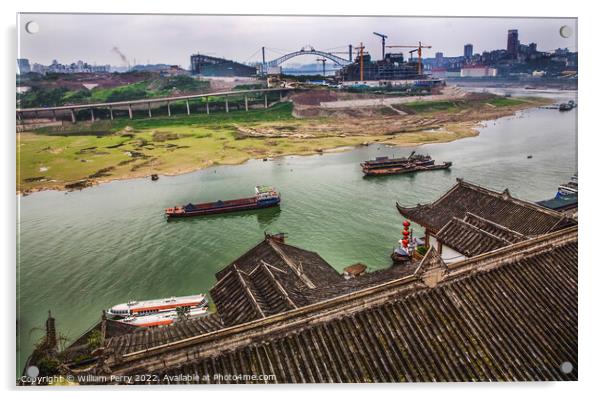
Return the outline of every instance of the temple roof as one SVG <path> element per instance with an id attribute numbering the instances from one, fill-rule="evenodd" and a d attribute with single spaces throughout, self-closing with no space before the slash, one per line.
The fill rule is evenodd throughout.
<path id="1" fill-rule="evenodd" d="M 268 235 L 263 241 L 216 274 L 218 280 L 210 292 L 217 309 L 225 325 L 233 325 L 261 318 L 309 304 L 306 292 L 339 283 L 345 281 L 339 273 L 315 252 L 307 251 L 285 243 Z"/>
<path id="2" fill-rule="evenodd" d="M 493 234 L 466 221 L 453 217 L 435 236 L 441 243 L 468 257 L 474 256 L 504 247 L 513 243 L 512 242 Z"/>
<path id="3" fill-rule="evenodd" d="M 429 229 L 432 233 L 436 233 L 454 217 L 462 219 L 469 213 L 490 221 L 526 236 L 533 237 L 573 225 L 575 221 L 567 218 L 562 214 L 542 207 L 529 202 L 520 200 L 511 196 L 508 190 L 498 192 L 458 179 L 458 183 L 434 203 L 412 207 L 404 207 L 397 203 L 397 208 L 401 215 Z"/>
<path id="4" fill-rule="evenodd" d="M 337 382 L 577 380 L 577 294 L 578 256 L 577 227 L 570 228 L 512 244 L 493 252 L 482 254 L 452 265 L 444 264 L 433 246 L 415 270 L 355 291 L 246 323 L 184 338 L 136 352 L 127 352 L 107 358 L 103 365 L 114 375 L 153 373 L 163 376 L 192 375 L 275 375 L 273 382 Z M 575 369 L 566 374 L 560 370 L 564 362 L 571 362 Z M 170 334 L 168 329 L 157 329 L 156 334 Z"/>

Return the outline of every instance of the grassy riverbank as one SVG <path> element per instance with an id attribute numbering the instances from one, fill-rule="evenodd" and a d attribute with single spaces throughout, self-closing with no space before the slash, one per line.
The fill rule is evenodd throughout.
<path id="1" fill-rule="evenodd" d="M 412 109 L 413 115 L 377 115 L 354 118 L 322 117 L 297 119 L 292 116 L 293 103 L 280 103 L 269 108 L 207 115 L 180 116 L 163 118 L 105 121 L 39 129 L 33 132 L 19 133 L 17 141 L 17 191 L 25 193 L 45 189 L 60 189 L 81 187 L 105 181 L 148 176 L 152 173 L 165 174 L 179 174 L 218 164 L 237 164 L 252 158 L 267 158 L 296 154 L 310 154 L 336 148 L 378 142 L 405 145 L 450 141 L 478 134 L 476 127 L 479 121 L 513 114 L 518 110 L 542 104 L 546 100 L 520 99 L 498 99 L 487 102 L 458 102 L 406 103 L 404 109 Z"/>

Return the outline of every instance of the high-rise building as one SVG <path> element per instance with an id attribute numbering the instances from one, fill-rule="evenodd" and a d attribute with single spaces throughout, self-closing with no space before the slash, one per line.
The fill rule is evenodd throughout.
<path id="1" fill-rule="evenodd" d="M 28 59 L 22 58 L 21 59 L 17 59 L 17 73 L 20 74 L 25 74 L 31 72 L 31 69 L 30 64 Z"/>
<path id="2" fill-rule="evenodd" d="M 473 54 L 473 45 L 471 44 L 465 44 L 464 47 L 464 57 L 465 59 L 469 59 L 472 58 Z"/>
<path id="3" fill-rule="evenodd" d="M 511 58 L 516 58 L 518 54 L 519 48 L 520 43 L 518 37 L 518 30 L 514 29 L 510 29 L 512 30 L 508 30 L 507 45 L 507 52 L 513 57 Z"/>

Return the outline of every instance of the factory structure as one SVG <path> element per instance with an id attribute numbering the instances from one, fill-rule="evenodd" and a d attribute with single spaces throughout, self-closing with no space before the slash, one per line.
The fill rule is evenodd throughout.
<path id="1" fill-rule="evenodd" d="M 225 77 L 231 77 L 236 76 L 247 77 L 256 76 L 258 72 L 257 67 L 247 65 L 230 60 L 201 54 L 194 54 L 190 56 L 191 72 L 194 75 Z"/>

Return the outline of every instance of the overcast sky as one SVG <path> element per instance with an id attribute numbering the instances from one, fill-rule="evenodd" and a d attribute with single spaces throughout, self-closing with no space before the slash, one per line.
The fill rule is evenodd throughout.
<path id="1" fill-rule="evenodd" d="M 518 29 L 520 43 L 536 42 L 539 50 L 551 50 L 562 46 L 576 52 L 576 19 L 391 17 L 300 17 L 240 16 L 128 15 L 81 14 L 77 15 L 45 14 L 21 14 L 19 27 L 20 57 L 48 65 L 54 58 L 63 64 L 79 60 L 100 64 L 125 65 L 113 48 L 118 47 L 131 63 L 158 63 L 177 64 L 188 69 L 190 54 L 197 52 L 247 62 L 261 60 L 261 46 L 267 47 L 266 58 L 270 60 L 286 52 L 297 50 L 307 44 L 324 51 L 347 51 L 347 44 L 359 45 L 362 41 L 373 56 L 380 58 L 381 50 L 379 38 L 373 35 L 373 30 L 390 36 L 387 44 L 412 45 L 420 41 L 434 47 L 425 51 L 425 57 L 431 57 L 440 50 L 446 56 L 462 55 L 464 43 L 473 43 L 475 54 L 486 50 L 506 48 L 507 29 Z M 28 21 L 35 21 L 39 26 L 39 32 L 31 35 L 24 30 Z M 570 38 L 560 37 L 559 28 L 567 24 L 574 32 Z M 315 56 L 294 58 L 291 62 L 315 63 Z"/>

